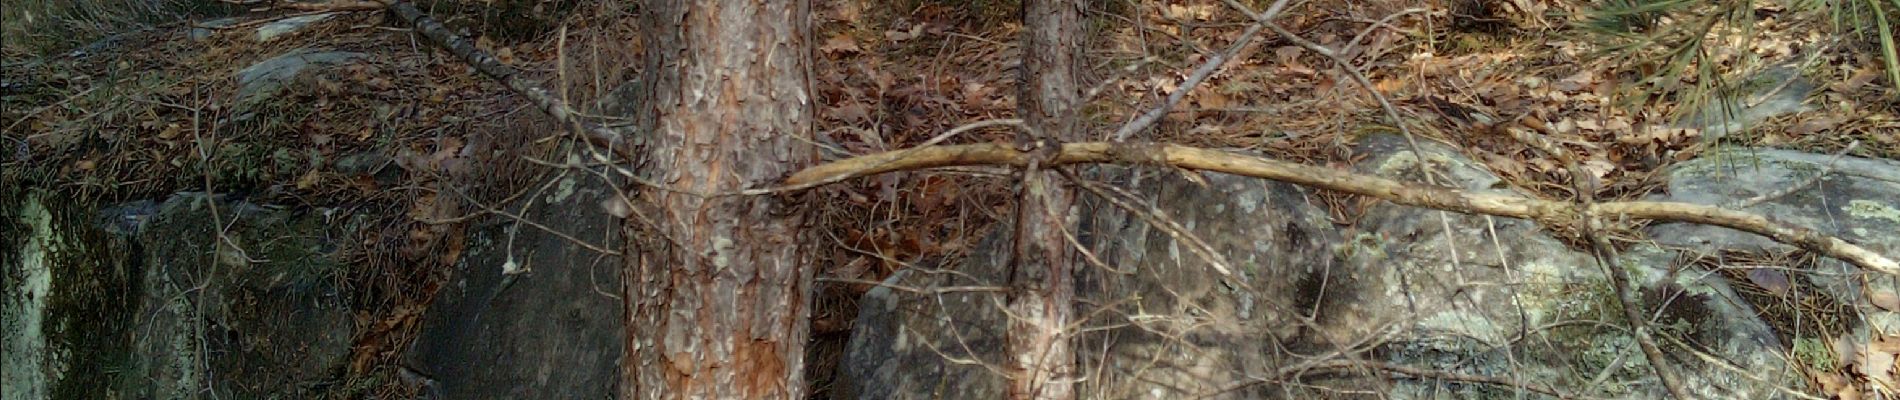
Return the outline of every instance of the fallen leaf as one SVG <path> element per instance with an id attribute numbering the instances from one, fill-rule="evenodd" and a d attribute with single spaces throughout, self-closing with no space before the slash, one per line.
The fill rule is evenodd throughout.
<path id="1" fill-rule="evenodd" d="M 829 54 L 844 53 L 860 53 L 862 50 L 853 38 L 845 34 L 839 34 L 828 39 L 818 48 L 821 52 Z"/>
<path id="2" fill-rule="evenodd" d="M 1871 67 L 1859 68 L 1854 75 L 1835 84 L 1830 86 L 1830 89 L 1840 92 L 1855 92 L 1868 85 L 1880 76 L 1881 72 L 1878 68 Z"/>
<path id="3" fill-rule="evenodd" d="M 907 31 L 890 30 L 884 33 L 885 38 L 894 42 L 903 42 L 921 36 L 924 28 L 924 24 L 915 24 Z"/>
<path id="4" fill-rule="evenodd" d="M 1888 290 L 1883 290 L 1871 288 L 1864 288 L 1865 295 L 1870 303 L 1884 310 L 1892 312 L 1900 312 L 1900 295 Z"/>
<path id="5" fill-rule="evenodd" d="M 1775 295 L 1786 295 L 1791 288 L 1791 284 L 1786 274 L 1774 269 L 1768 268 L 1756 268 L 1748 270 L 1746 276 L 1750 282 Z"/>
<path id="6" fill-rule="evenodd" d="M 1841 122 L 1837 119 L 1824 117 L 1822 118 L 1808 119 L 1795 124 L 1787 129 L 1788 134 L 1798 136 L 1803 136 L 1833 129 Z"/>
<path id="7" fill-rule="evenodd" d="M 1867 351 L 1862 363 L 1858 365 L 1861 373 L 1865 375 L 1867 379 L 1883 386 L 1891 386 L 1895 380 L 1893 373 L 1895 362 L 1895 354 L 1891 353 L 1875 351 Z"/>
<path id="8" fill-rule="evenodd" d="M 869 121 L 869 107 L 859 102 L 854 102 L 837 107 L 830 113 L 840 121 L 850 124 Z"/>

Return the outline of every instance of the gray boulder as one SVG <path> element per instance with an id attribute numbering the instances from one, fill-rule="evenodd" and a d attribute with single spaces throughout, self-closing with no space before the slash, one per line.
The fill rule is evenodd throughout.
<path id="1" fill-rule="evenodd" d="M 241 108 L 253 107 L 258 102 L 265 101 L 277 95 L 296 77 L 308 70 L 347 63 L 366 58 L 366 54 L 351 52 L 323 52 L 304 49 L 299 49 L 254 64 L 236 72 L 235 77 L 239 86 L 236 96 L 236 104 Z"/>
<path id="2" fill-rule="evenodd" d="M 326 212 L 308 213 L 289 211 L 192 193 L 178 194 L 162 202 L 144 201 L 102 208 L 97 214 L 35 191 L 9 195 L 4 218 L 9 238 L 21 238 L 5 244 L 6 299 L 0 318 L 6 322 L 6 398 L 160 398 L 164 399 L 306 397 L 326 392 L 325 384 L 341 374 L 349 358 L 354 325 L 346 288 L 339 286 L 344 263 L 337 251 L 349 221 Z"/>
<path id="3" fill-rule="evenodd" d="M 1104 264 L 1077 271 L 1077 315 L 1089 316 L 1077 338 L 1079 369 L 1088 375 L 1080 384 L 1085 398 L 1285 398 L 1340 397 L 1340 393 L 1377 393 L 1396 398 L 1539 398 L 1538 390 L 1592 397 L 1654 397 L 1664 393 L 1621 319 L 1621 310 L 1601 267 L 1589 253 L 1574 250 L 1530 221 L 1465 215 L 1380 203 L 1371 206 L 1353 227 L 1334 226 L 1311 191 L 1287 184 L 1211 173 L 1190 175 L 1108 167 L 1094 171 L 1202 238 L 1238 270 L 1235 278 L 1220 275 L 1166 230 L 1090 196 L 1076 208 L 1083 217 L 1077 237 Z M 856 398 L 992 398 L 1001 395 L 1005 296 L 1008 238 L 999 232 L 955 268 L 922 268 L 901 272 L 866 296 L 842 368 L 848 390 Z M 1619 264 L 1633 274 L 1645 314 L 1652 315 L 1659 336 L 1696 347 L 1671 352 L 1691 391 L 1712 398 L 1775 398 L 1797 380 L 1775 334 L 1729 286 L 1723 275 L 1684 272 L 1665 249 L 1640 246 L 1618 256 Z M 1360 147 L 1362 171 L 1417 183 L 1421 158 L 1442 181 L 1466 190 L 1510 193 L 1499 180 L 1451 148 L 1428 144 L 1420 158 L 1396 136 L 1371 136 Z M 1474 376 L 1520 383 L 1528 389 L 1467 379 Z"/>
<path id="4" fill-rule="evenodd" d="M 1571 248 L 1532 221 L 1458 214 L 1382 203 L 1372 207 L 1358 223 L 1359 232 L 1345 244 L 1357 258 L 1344 264 L 1348 274 L 1362 277 L 1360 287 L 1345 290 L 1341 308 L 1354 318 L 1332 325 L 1340 338 L 1363 337 L 1377 331 L 1380 321 L 1415 321 L 1374 351 L 1386 362 L 1469 375 L 1504 377 L 1572 395 L 1651 398 L 1667 396 L 1625 325 L 1617 297 L 1601 265 L 1587 252 Z M 1672 254 L 1653 246 L 1639 245 L 1622 252 L 1615 262 L 1633 276 L 1633 288 L 1661 341 L 1691 343 L 1701 348 L 1667 350 L 1690 392 L 1706 398 L 1775 398 L 1784 394 L 1777 389 L 1799 382 L 1791 366 L 1775 356 L 1782 348 L 1773 331 L 1730 287 L 1722 275 L 1683 270 Z M 1357 152 L 1373 156 L 1359 164 L 1362 172 L 1419 183 L 1419 159 L 1434 172 L 1439 182 L 1468 191 L 1510 194 L 1496 178 L 1449 146 L 1421 143 L 1423 157 L 1416 157 L 1404 140 L 1390 135 L 1367 138 Z M 1452 392 L 1465 399 L 1519 396 L 1514 388 L 1424 379 L 1359 383 L 1401 398 L 1431 398 Z M 1714 365 L 1695 353 L 1721 359 L 1728 366 Z"/>
<path id="5" fill-rule="evenodd" d="M 1668 191 L 1652 199 L 1716 205 L 1755 203 L 1744 210 L 1833 235 L 1890 258 L 1900 257 L 1900 161 L 1819 154 L 1777 149 L 1727 149 L 1680 165 L 1670 172 Z M 1667 222 L 1650 227 L 1648 232 L 1659 244 L 1689 254 L 1758 259 L 1762 262 L 1729 261 L 1723 268 L 1756 278 L 1769 286 L 1762 291 L 1779 294 L 1763 298 L 1771 302 L 1801 302 L 1844 305 L 1839 320 L 1819 329 L 1783 332 L 1800 340 L 1821 340 L 1824 344 L 1828 336 L 1850 332 L 1821 332 L 1838 328 L 1850 331 L 1855 342 L 1868 343 L 1873 332 L 1900 332 L 1900 277 L 1871 272 L 1835 259 L 1810 256 L 1760 236 L 1721 227 Z M 1726 249 L 1738 254 L 1719 254 L 1714 249 Z"/>
<path id="6" fill-rule="evenodd" d="M 424 320 L 420 335 L 403 358 L 427 399 L 462 399 L 495 398 L 595 399 L 612 397 L 619 377 L 617 364 L 624 351 L 625 329 L 620 296 L 623 266 L 620 258 L 603 255 L 563 238 L 529 226 L 505 221 L 471 231 L 467 255 L 461 259 Z M 516 214 L 597 245 L 617 247 L 621 220 L 607 216 L 598 205 L 615 193 L 590 175 L 568 174 L 543 183 L 546 189 L 514 206 Z"/>

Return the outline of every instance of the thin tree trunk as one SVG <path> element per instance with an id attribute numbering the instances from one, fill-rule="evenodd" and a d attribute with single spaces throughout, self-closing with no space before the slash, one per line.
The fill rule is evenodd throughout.
<path id="1" fill-rule="evenodd" d="M 1023 178 L 1023 192 L 1016 220 L 1015 285 L 1009 304 L 1012 316 L 1007 336 L 1012 373 L 1010 397 L 1016 399 L 1071 399 L 1075 397 L 1075 353 L 1067 326 L 1073 321 L 1074 284 L 1072 266 L 1076 257 L 1064 235 L 1075 226 L 1072 208 L 1075 193 L 1049 167 L 1030 166 Z M 1078 3 L 1068 0 L 1026 0 L 1024 4 L 1024 84 L 1020 102 L 1021 112 L 1029 131 L 1018 142 L 1047 156 L 1060 151 L 1059 142 L 1078 140 L 1076 111 L 1079 107 L 1078 60 L 1081 47 Z"/>
<path id="2" fill-rule="evenodd" d="M 622 398 L 801 399 L 805 394 L 803 355 L 809 333 L 810 289 L 813 271 L 801 211 L 779 196 L 702 196 L 764 185 L 815 161 L 809 142 L 813 121 L 810 87 L 809 0 L 657 0 L 642 8 L 646 59 L 641 99 L 636 100 L 638 172 L 667 189 L 638 186 L 636 218 L 629 218 L 630 248 L 637 251 L 627 266 L 628 343 L 623 366 Z"/>

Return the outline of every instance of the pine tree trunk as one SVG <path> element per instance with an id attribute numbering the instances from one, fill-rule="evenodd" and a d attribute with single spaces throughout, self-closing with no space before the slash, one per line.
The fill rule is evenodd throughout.
<path id="1" fill-rule="evenodd" d="M 1074 297 L 1073 266 L 1076 256 L 1064 233 L 1076 227 L 1072 207 L 1075 195 L 1058 174 L 1046 169 L 1033 168 L 1025 175 L 1016 224 L 1015 285 L 1009 304 L 1012 316 L 1007 338 L 1012 364 L 1011 399 L 1074 399 L 1075 354 L 1067 327 L 1074 319 Z M 1021 113 L 1030 132 L 1018 142 L 1045 152 L 1062 142 L 1078 140 L 1076 112 L 1081 102 L 1077 82 L 1081 36 L 1078 4 L 1071 0 L 1026 0 L 1024 4 L 1024 81 L 1020 103 Z"/>
<path id="2" fill-rule="evenodd" d="M 623 399 L 693 398 L 797 399 L 804 397 L 803 356 L 808 334 L 813 267 L 802 212 L 781 196 L 701 196 L 763 186 L 815 161 L 809 142 L 813 121 L 810 85 L 809 1 L 805 0 L 663 0 L 650 2 L 642 9 L 646 64 L 636 111 L 638 172 L 667 190 L 637 185 L 637 211 L 655 226 L 645 226 L 638 215 L 628 219 L 633 255 L 627 267 L 628 342 L 623 367 Z"/>

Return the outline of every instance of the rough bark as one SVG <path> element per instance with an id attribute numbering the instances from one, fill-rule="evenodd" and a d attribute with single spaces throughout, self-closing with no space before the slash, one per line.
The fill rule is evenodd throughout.
<path id="1" fill-rule="evenodd" d="M 784 198 L 773 196 L 704 196 L 695 193 L 725 193 L 766 184 L 816 160 L 808 144 L 813 121 L 810 88 L 809 2 L 804 0 L 665 0 L 649 2 L 642 10 L 646 59 L 642 89 L 634 117 L 645 137 L 637 170 L 649 180 L 667 188 L 641 187 L 636 195 L 642 217 L 629 219 L 631 247 L 637 254 L 627 266 L 628 354 L 622 364 L 624 399 L 676 398 L 796 399 L 804 397 L 803 356 L 809 328 L 809 289 L 813 271 L 801 213 Z"/>
<path id="2" fill-rule="evenodd" d="M 1008 394 L 1015 399 L 1074 399 L 1075 355 L 1068 326 L 1074 319 L 1074 287 L 1072 266 L 1076 257 L 1065 237 L 1075 226 L 1071 209 L 1074 202 L 1073 189 L 1062 185 L 1058 173 L 1032 164 L 1024 173 L 1016 225 L 1013 286 L 1008 306 L 1012 311 L 1007 336 L 1012 376 Z M 1018 143 L 1049 157 L 1061 151 L 1059 142 L 1077 140 L 1076 113 L 1080 99 L 1077 81 L 1080 30 L 1079 11 L 1075 2 L 1060 0 L 1030 0 L 1024 2 L 1024 78 L 1020 107 L 1027 130 Z"/>

